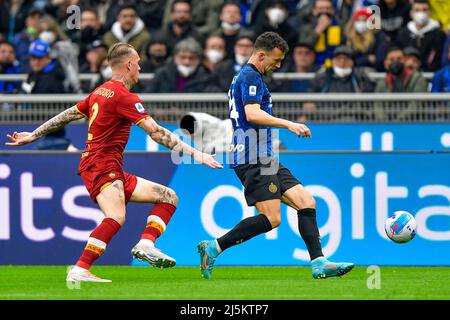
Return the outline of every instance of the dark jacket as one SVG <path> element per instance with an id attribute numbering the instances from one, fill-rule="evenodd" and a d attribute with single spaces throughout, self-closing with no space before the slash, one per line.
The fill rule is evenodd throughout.
<path id="1" fill-rule="evenodd" d="M 5 34 L 6 39 L 11 42 L 13 41 L 15 35 L 21 32 L 26 26 L 25 22 L 28 11 L 32 8 L 34 1 L 32 0 L 24 0 L 15 15 L 13 17 L 10 13 L 10 1 L 0 1 L 0 33 Z"/>
<path id="2" fill-rule="evenodd" d="M 397 34 L 400 30 L 403 27 L 409 22 L 410 18 L 410 13 L 411 7 L 407 0 L 398 0 L 397 4 L 394 8 L 390 9 L 387 6 L 384 1 L 381 1 L 379 5 L 380 9 L 381 23 L 381 29 L 385 32 L 388 37 L 390 41 L 394 42 L 397 38 Z"/>
<path id="3" fill-rule="evenodd" d="M 337 92 L 335 93 L 344 92 L 354 93 L 363 92 L 374 92 L 374 84 L 367 75 L 364 71 L 357 68 L 348 76 L 341 78 L 335 76 L 332 68 L 329 68 L 324 71 L 317 73 L 315 77 L 311 82 L 309 92 L 319 92 L 323 93 L 330 92 Z"/>
<path id="4" fill-rule="evenodd" d="M 9 94 L 18 92 L 20 87 L 20 81 L 10 81 L 0 80 L 0 94 L 3 93 L 9 93 Z M 21 68 L 19 63 L 17 60 L 12 63 L 2 64 L 0 62 L 0 74 L 17 74 L 21 73 Z"/>
<path id="5" fill-rule="evenodd" d="M 196 40 L 201 44 L 203 44 L 203 38 L 200 33 L 195 30 L 192 26 L 190 26 L 184 30 L 184 32 L 180 35 L 175 34 L 173 30 L 173 25 L 169 24 L 167 28 L 163 29 L 160 34 L 163 39 L 167 42 L 170 49 L 172 51 L 177 43 L 187 38 L 192 37 Z"/>
<path id="6" fill-rule="evenodd" d="M 176 84 L 178 72 L 175 63 L 171 63 L 157 70 L 154 77 L 147 88 L 146 92 L 153 93 L 173 93 L 177 92 Z M 206 84 L 208 80 L 208 74 L 204 67 L 200 65 L 194 73 L 194 74 L 189 77 L 187 82 L 182 93 L 203 92 Z"/>
<path id="7" fill-rule="evenodd" d="M 439 22 L 432 20 L 429 22 L 420 33 L 416 29 L 414 22 L 409 22 L 407 26 L 401 29 L 398 35 L 396 42 L 401 48 L 414 47 L 418 49 L 420 53 L 420 58 L 422 65 L 422 70 L 431 72 L 438 70 L 441 66 L 441 55 L 443 51 L 443 46 L 445 42 L 446 35 L 440 28 Z"/>

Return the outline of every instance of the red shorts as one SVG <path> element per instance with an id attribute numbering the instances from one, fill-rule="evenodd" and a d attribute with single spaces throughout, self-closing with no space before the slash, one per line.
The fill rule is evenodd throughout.
<path id="1" fill-rule="evenodd" d="M 89 193 L 92 200 L 97 203 L 96 198 L 100 192 L 114 181 L 116 180 L 120 180 L 124 183 L 125 203 L 128 203 L 137 184 L 137 177 L 134 175 L 126 173 L 122 168 L 114 163 L 107 163 L 101 162 L 80 173 L 80 175 Z"/>

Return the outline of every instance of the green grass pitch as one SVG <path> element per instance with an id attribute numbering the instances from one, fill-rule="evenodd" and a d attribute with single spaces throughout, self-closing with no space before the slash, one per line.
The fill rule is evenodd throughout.
<path id="1" fill-rule="evenodd" d="M 368 289 L 367 284 L 370 275 L 364 266 L 357 267 L 344 277 L 313 280 L 310 267 L 231 267 L 219 266 L 214 269 L 213 280 L 203 280 L 198 267 L 180 267 L 164 270 L 148 267 L 104 266 L 93 267 L 92 272 L 99 276 L 113 280 L 113 283 L 82 283 L 80 288 L 69 289 L 65 281 L 66 266 L 0 266 L 0 299 L 97 299 L 104 300 L 115 299 L 186 300 L 241 300 L 260 299 L 264 300 L 349 299 L 422 299 L 450 299 L 450 267 L 380 267 L 380 289 Z"/>

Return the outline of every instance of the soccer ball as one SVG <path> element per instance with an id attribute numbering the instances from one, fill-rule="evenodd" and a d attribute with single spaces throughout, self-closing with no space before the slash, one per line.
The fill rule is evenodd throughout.
<path id="1" fill-rule="evenodd" d="M 385 224 L 385 231 L 388 237 L 393 241 L 399 243 L 404 243 L 408 242 L 413 239 L 416 233 L 416 221 L 414 217 L 409 213 L 405 211 L 395 211 L 391 216 L 386 219 Z"/>

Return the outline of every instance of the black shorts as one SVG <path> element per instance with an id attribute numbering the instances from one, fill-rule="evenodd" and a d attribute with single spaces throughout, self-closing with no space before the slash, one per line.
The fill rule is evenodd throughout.
<path id="1" fill-rule="evenodd" d="M 253 206 L 258 202 L 275 199 L 281 199 L 281 197 L 287 190 L 300 183 L 291 173 L 289 170 L 280 163 L 278 163 L 278 167 L 274 167 L 274 163 L 270 164 L 244 164 L 234 168 L 236 174 L 241 181 L 245 189 L 245 198 L 248 205 Z M 276 168 L 273 170 L 268 167 Z"/>

